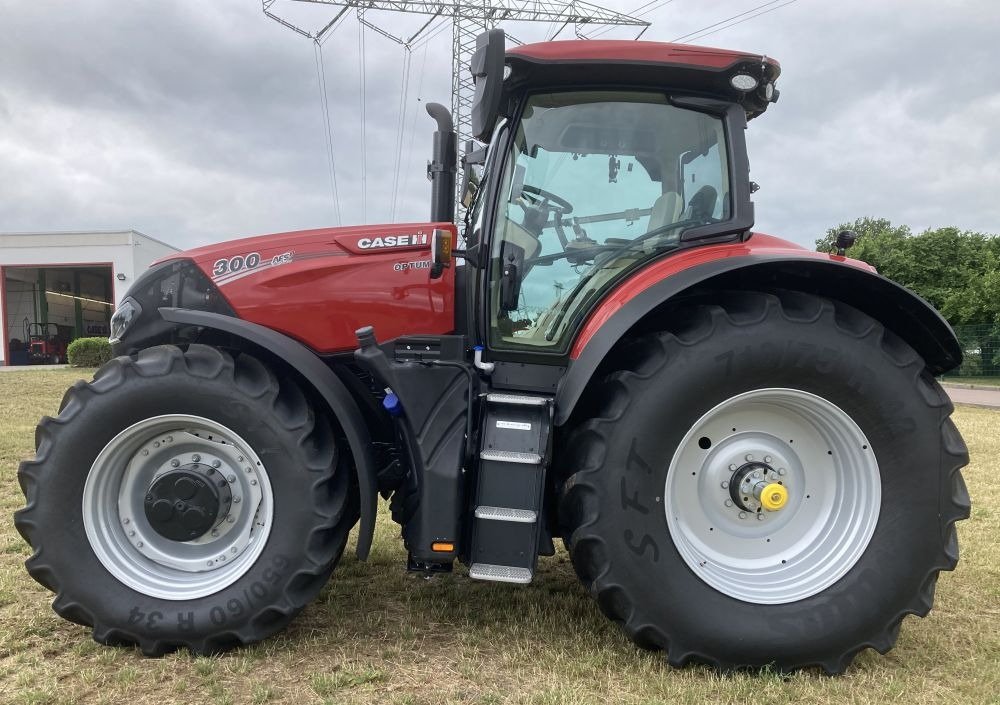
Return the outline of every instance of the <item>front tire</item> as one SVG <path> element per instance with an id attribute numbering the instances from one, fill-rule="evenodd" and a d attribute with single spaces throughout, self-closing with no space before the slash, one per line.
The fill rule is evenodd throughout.
<path id="1" fill-rule="evenodd" d="M 66 392 L 57 418 L 44 417 L 36 430 L 36 459 L 22 462 L 17 474 L 28 505 L 16 514 L 15 526 L 35 550 L 26 565 L 31 576 L 57 594 L 52 607 L 64 618 L 93 628 L 94 639 L 105 644 L 137 644 L 146 655 L 159 655 L 180 646 L 203 655 L 258 641 L 283 628 L 321 589 L 342 552 L 358 509 L 347 462 L 338 454 L 330 422 L 315 413 L 300 388 L 289 379 L 280 379 L 257 359 L 244 353 L 233 357 L 217 349 L 193 344 L 185 351 L 169 345 L 143 350 L 136 359 L 116 358 L 100 369 L 91 383 L 79 382 Z"/>
<path id="2" fill-rule="evenodd" d="M 914 351 L 872 319 L 851 308 L 806 294 L 739 292 L 675 308 L 668 331 L 645 335 L 619 352 L 618 366 L 590 396 L 593 417 L 578 423 L 569 440 L 560 514 L 575 570 L 603 609 L 641 647 L 665 650 L 674 666 L 697 660 L 723 669 L 771 666 L 784 671 L 817 665 L 828 673 L 841 673 L 863 647 L 889 651 L 905 614 L 927 615 L 939 571 L 954 569 L 958 556 L 954 522 L 968 516 L 969 500 L 959 469 L 968 462 L 967 450 L 949 417 L 953 406 Z M 775 489 L 772 506 L 768 495 L 753 495 L 766 487 Z"/>

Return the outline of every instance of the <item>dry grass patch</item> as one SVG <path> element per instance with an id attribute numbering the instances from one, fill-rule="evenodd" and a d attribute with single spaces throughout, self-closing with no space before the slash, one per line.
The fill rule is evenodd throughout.
<path id="1" fill-rule="evenodd" d="M 0 509 L 7 518 L 0 529 L 0 702 L 13 704 L 110 703 L 161 705 L 168 703 L 409 703 L 524 704 L 685 703 L 997 703 L 1000 690 L 1000 491 L 1000 411 L 960 407 L 954 416 L 971 449 L 973 463 L 964 471 L 974 502 L 972 518 L 961 525 L 962 560 L 957 571 L 940 579 L 935 609 L 928 619 L 906 618 L 897 647 L 885 657 L 865 651 L 845 676 L 832 679 L 813 672 L 784 677 L 772 673 L 721 675 L 700 667 L 672 670 L 655 654 L 638 651 L 598 610 L 578 583 L 564 553 L 541 560 L 538 579 L 526 588 L 474 582 L 459 574 L 426 579 L 404 572 L 405 555 L 398 538 L 398 527 L 382 514 L 371 559 L 363 564 L 348 554 L 323 593 L 285 633 L 258 645 L 216 658 L 195 658 L 184 652 L 149 661 L 133 650 L 95 645 L 86 629 L 61 620 L 50 610 L 51 595 L 27 576 L 22 564 L 29 550 L 14 530 L 10 516 L 23 502 L 14 473 L 19 460 L 33 453 L 33 427 L 40 415 L 55 413 L 63 390 L 81 374 L 78 370 L 17 372 L 0 375 Z"/>

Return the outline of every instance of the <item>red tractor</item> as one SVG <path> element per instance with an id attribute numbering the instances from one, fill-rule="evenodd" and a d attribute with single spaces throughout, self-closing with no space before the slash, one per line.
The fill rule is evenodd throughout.
<path id="1" fill-rule="evenodd" d="M 41 324 L 36 322 L 30 324 L 27 318 L 23 321 L 24 337 L 27 342 L 28 361 L 32 364 L 57 364 L 66 362 L 66 344 L 59 333 L 58 327 L 55 323 Z"/>
<path id="2" fill-rule="evenodd" d="M 263 639 L 283 628 L 324 587 L 358 521 L 357 555 L 368 557 L 381 492 L 402 529 L 410 571 L 449 572 L 458 560 L 473 579 L 526 584 L 560 538 L 585 588 L 640 647 L 665 651 L 670 664 L 843 671 L 861 649 L 890 650 L 905 615 L 929 612 L 938 573 L 957 565 L 956 523 L 970 512 L 960 471 L 968 456 L 935 376 L 960 364 L 962 352 L 947 322 L 919 297 L 843 255 L 852 234 L 842 233 L 836 254 L 815 253 L 755 231 L 744 129 L 777 98 L 778 63 L 756 54 L 651 42 L 559 41 L 505 49 L 502 31 L 482 35 L 470 69 L 477 80 L 472 133 L 488 147 L 463 155 L 467 214 L 459 228 L 453 222 L 458 152 L 450 115 L 435 104 L 431 223 L 322 229 L 243 239 L 178 254 L 154 265 L 137 280 L 111 321 L 115 360 L 67 391 L 58 415 L 37 425 L 37 456 L 20 464 L 19 479 L 27 500 L 15 523 L 34 550 L 26 568 L 54 594 L 58 614 L 90 628 L 101 644 L 132 643 L 151 656 L 180 647 L 207 654 Z"/>

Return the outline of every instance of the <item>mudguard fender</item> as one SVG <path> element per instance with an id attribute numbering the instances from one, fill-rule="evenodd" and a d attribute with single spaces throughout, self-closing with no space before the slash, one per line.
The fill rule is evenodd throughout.
<path id="1" fill-rule="evenodd" d="M 573 360 L 557 388 L 555 419 L 557 425 L 565 424 L 598 367 L 620 340 L 639 322 L 669 300 L 697 286 L 701 290 L 712 287 L 734 289 L 783 288 L 822 296 L 848 304 L 872 317 L 901 338 L 922 356 L 931 373 L 937 375 L 959 366 L 962 360 L 961 347 L 950 325 L 930 304 L 908 289 L 872 271 L 831 258 L 806 255 L 768 254 L 747 255 L 714 259 L 670 274 L 610 306 L 606 306 L 614 291 L 593 311 L 578 335 L 571 356 Z"/>
<path id="2" fill-rule="evenodd" d="M 360 493 L 360 528 L 357 544 L 357 555 L 362 561 L 368 557 L 373 539 L 377 506 L 377 473 L 371 453 L 371 441 L 369 432 L 363 421 L 361 412 L 346 386 L 326 364 L 305 346 L 289 337 L 263 326 L 237 318 L 205 311 L 164 307 L 157 309 L 164 320 L 179 325 L 188 325 L 221 331 L 244 339 L 266 350 L 289 364 L 308 382 L 330 407 L 344 432 L 354 459 Z"/>

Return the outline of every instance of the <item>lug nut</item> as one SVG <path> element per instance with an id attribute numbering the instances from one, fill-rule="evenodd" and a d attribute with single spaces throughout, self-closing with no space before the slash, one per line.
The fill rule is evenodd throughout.
<path id="1" fill-rule="evenodd" d="M 227 522 L 229 523 L 233 523 L 235 522 L 235 518 L 233 515 L 229 515 L 227 518 Z"/>
<path id="2" fill-rule="evenodd" d="M 213 561 L 212 560 L 208 560 L 207 562 L 207 566 L 211 566 L 213 565 Z"/>
<path id="3" fill-rule="evenodd" d="M 230 484 L 235 483 L 236 479 L 236 478 L 235 474 L 230 474 L 227 478 L 227 480 Z"/>
<path id="4" fill-rule="evenodd" d="M 213 537 L 217 537 L 219 536 L 219 532 L 217 529 L 213 529 L 211 532 L 211 536 Z"/>
<path id="5" fill-rule="evenodd" d="M 130 523 L 130 519 L 128 518 L 123 519 L 123 525 L 127 525 Z"/>
<path id="6" fill-rule="evenodd" d="M 217 459 L 216 459 L 212 461 L 211 465 L 215 468 L 219 468 L 221 465 L 221 461 Z"/>
<path id="7" fill-rule="evenodd" d="M 758 513 L 757 516 L 758 521 L 763 521 L 765 518 L 764 514 L 762 513 Z"/>
<path id="8" fill-rule="evenodd" d="M 724 489 L 728 488 L 729 484 L 729 482 L 727 481 L 722 481 L 721 483 L 721 487 Z"/>
<path id="9" fill-rule="evenodd" d="M 741 520 L 746 519 L 747 515 L 745 512 L 740 512 L 739 515 L 739 517 Z"/>
<path id="10" fill-rule="evenodd" d="M 737 470 L 737 467 L 739 467 L 735 464 L 730 464 L 729 467 L 730 470 L 733 471 Z"/>
<path id="11" fill-rule="evenodd" d="M 144 456 L 148 456 L 149 454 L 149 453 L 148 449 L 143 449 L 140 453 Z"/>
<path id="12" fill-rule="evenodd" d="M 748 462 L 750 462 L 754 460 L 754 456 L 752 454 L 748 454 L 745 456 L 745 460 Z"/>
<path id="13" fill-rule="evenodd" d="M 237 553 L 237 549 L 235 546 L 231 548 L 231 553 L 235 554 Z"/>
<path id="14" fill-rule="evenodd" d="M 131 530 L 128 532 L 130 537 L 134 537 L 136 534 L 135 530 Z"/>
<path id="15" fill-rule="evenodd" d="M 733 506 L 733 502 L 731 500 L 727 499 L 724 503 L 726 507 L 731 507 Z"/>
<path id="16" fill-rule="evenodd" d="M 138 541 L 136 544 L 137 549 L 138 548 L 142 548 L 144 544 L 143 543 L 142 541 Z"/>
<path id="17" fill-rule="evenodd" d="M 250 483 L 252 486 L 256 486 L 258 484 L 256 479 L 252 479 L 250 482 Z"/>
<path id="18" fill-rule="evenodd" d="M 238 456 L 238 462 L 242 462 L 244 461 L 244 457 L 242 456 Z"/>
<path id="19" fill-rule="evenodd" d="M 778 472 L 779 475 L 785 475 L 787 471 L 785 468 L 779 468 L 777 472 Z"/>
<path id="20" fill-rule="evenodd" d="M 770 456 L 765 456 L 764 458 L 764 462 L 769 463 L 773 462 L 772 461 L 772 457 Z"/>
<path id="21" fill-rule="evenodd" d="M 756 472 L 756 470 L 753 474 L 753 478 L 756 479 L 760 479 L 761 475 L 760 472 Z"/>
<path id="22" fill-rule="evenodd" d="M 165 438 L 165 442 L 170 443 L 174 440 L 173 439 L 172 436 L 168 436 Z"/>
<path id="23" fill-rule="evenodd" d="M 172 467 L 178 467 L 180 464 L 179 460 L 175 459 L 174 459 L 170 461 L 171 468 Z"/>
<path id="24" fill-rule="evenodd" d="M 245 468 L 245 472 L 248 474 L 250 474 L 252 471 L 250 467 L 246 467 L 248 468 Z"/>
<path id="25" fill-rule="evenodd" d="M 234 498 L 233 496 L 232 502 L 235 504 L 237 504 L 241 502 L 241 497 L 239 496 L 235 496 Z"/>
<path id="26" fill-rule="evenodd" d="M 192 457 L 192 461 L 196 463 L 200 462 L 201 458 L 202 457 L 198 454 L 193 454 Z"/>

